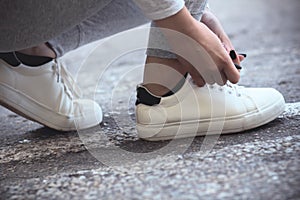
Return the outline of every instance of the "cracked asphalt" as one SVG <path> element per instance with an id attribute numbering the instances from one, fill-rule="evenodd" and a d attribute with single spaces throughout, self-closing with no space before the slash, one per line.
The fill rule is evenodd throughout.
<path id="1" fill-rule="evenodd" d="M 141 81 L 142 69 L 135 67 L 143 64 L 145 57 L 142 49 L 122 56 L 105 68 L 103 59 L 109 57 L 118 47 L 111 44 L 98 42 L 79 49 L 66 56 L 63 61 L 74 74 L 94 47 L 100 45 L 83 65 L 89 67 L 80 71 L 79 80 L 89 80 L 79 83 L 86 97 L 95 98 L 104 110 L 104 121 L 101 126 L 80 132 L 58 132 L 44 127 L 19 116 L 1 107 L 0 114 L 0 199 L 231 199 L 300 199 L 300 49 L 300 27 L 299 18 L 300 2 L 296 0 L 284 2 L 277 0 L 262 1 L 230 0 L 226 1 L 216 0 L 209 5 L 223 23 L 237 50 L 248 55 L 243 65 L 241 85 L 252 87 L 274 87 L 283 94 L 287 102 L 285 112 L 272 122 L 259 128 L 241 133 L 217 137 L 196 137 L 184 151 L 172 151 L 168 153 L 147 157 L 147 153 L 156 151 L 171 144 L 169 141 L 161 142 L 147 142 L 137 138 L 134 123 L 134 85 Z M 204 152 L 201 148 L 206 140 L 217 140 L 211 152 Z M 115 152 L 115 148 L 132 153 L 133 157 L 125 157 Z M 172 144 L 179 147 L 186 141 L 180 140 Z M 111 161 L 115 165 L 107 165 L 107 160 Z M 98 85 L 94 90 L 95 80 Z M 140 158 L 134 160 L 135 155 Z M 137 70 L 128 75 L 133 70 Z"/>

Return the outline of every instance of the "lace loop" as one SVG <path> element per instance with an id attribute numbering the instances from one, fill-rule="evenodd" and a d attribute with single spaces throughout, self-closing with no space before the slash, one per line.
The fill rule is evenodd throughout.
<path id="1" fill-rule="evenodd" d="M 243 95 L 240 93 L 239 86 L 237 85 L 235 85 L 230 82 L 228 82 L 224 85 L 227 86 L 229 90 L 229 94 L 235 93 L 236 95 L 236 96 L 240 97 Z"/>
<path id="2" fill-rule="evenodd" d="M 53 70 L 57 77 L 57 83 L 62 83 L 63 86 L 65 91 L 70 98 L 73 99 L 74 96 L 79 99 L 82 95 L 80 88 L 77 85 L 75 81 L 72 77 L 71 75 L 65 67 L 59 61 L 55 59 L 53 65 Z"/>

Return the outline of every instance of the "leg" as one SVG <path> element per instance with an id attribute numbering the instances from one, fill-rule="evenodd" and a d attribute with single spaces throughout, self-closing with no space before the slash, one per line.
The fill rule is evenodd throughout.
<path id="1" fill-rule="evenodd" d="M 104 8 L 106 9 L 101 10 L 89 18 L 83 21 L 71 29 L 55 38 L 49 40 L 49 44 L 51 45 L 58 57 L 60 57 L 69 51 L 73 50 L 79 47 L 84 45 L 104 38 L 112 35 L 144 24 L 150 21 L 145 17 L 138 7 L 130 0 L 114 0 Z"/>
<path id="2" fill-rule="evenodd" d="M 57 56 L 61 56 L 65 53 L 87 43 L 106 37 L 113 34 L 147 22 L 136 6 L 131 1 L 115 0 L 103 9 L 65 32 L 47 42 L 50 48 L 44 43 L 30 48 L 24 49 L 19 52 L 0 53 L 0 104 L 28 118 L 55 129 L 60 130 L 72 130 L 88 128 L 97 125 L 102 119 L 102 113 L 101 109 L 97 103 L 91 100 L 83 99 L 74 81 L 66 69 L 59 61 L 59 59 L 52 59 L 46 58 L 46 62 L 44 56 L 53 57 L 50 54 L 55 52 Z M 43 58 L 40 64 L 35 63 Z M 25 64 L 24 59 L 29 64 Z M 35 64 L 30 64 L 33 60 Z M 19 47 L 18 45 L 13 47 Z"/>
<path id="3" fill-rule="evenodd" d="M 284 111 L 285 103 L 283 96 L 276 90 L 269 88 L 246 88 L 237 86 L 228 82 L 223 86 L 216 84 L 209 84 L 199 87 L 191 81 L 191 77 L 179 81 L 183 74 L 189 70 L 188 65 L 181 65 L 176 56 L 167 52 L 163 52 L 153 49 L 149 49 L 144 78 L 144 85 L 140 85 L 137 89 L 136 116 L 137 122 L 137 130 L 140 138 L 151 141 L 166 140 L 177 138 L 192 137 L 203 135 L 233 133 L 258 127 L 271 121 L 280 115 Z M 160 44 L 165 41 L 159 36 L 159 32 L 153 32 L 151 40 Z M 184 13 L 188 14 L 185 8 Z M 171 26 L 178 26 L 176 23 Z"/>
<path id="4" fill-rule="evenodd" d="M 148 57 L 147 57 L 144 75 L 144 83 L 148 89 L 156 95 L 161 96 L 167 93 L 171 89 L 175 87 L 175 86 L 187 71 L 185 67 L 179 63 L 176 56 L 172 53 L 157 49 L 148 49 L 147 53 Z M 186 6 L 189 10 L 191 14 L 195 19 L 200 20 L 205 8 L 207 4 L 207 0 L 186 0 Z M 162 46 L 167 47 L 168 45 L 162 33 L 157 31 L 150 31 L 149 45 L 156 43 L 160 44 Z M 151 26 L 155 27 L 154 22 Z"/>
<path id="5" fill-rule="evenodd" d="M 87 0 L 83 1 L 79 0 L 66 0 L 62 2 L 58 1 L 51 1 L 49 0 L 45 1 L 31 0 L 24 2 L 19 1 L 1 0 L 0 15 L 1 19 L 0 24 L 0 52 L 16 51 L 22 49 L 35 46 L 47 41 L 52 38 L 57 36 L 99 11 L 103 9 L 112 0 Z"/>
<path id="6" fill-rule="evenodd" d="M 36 55 L 53 57 L 61 57 L 66 53 L 79 47 L 97 40 L 110 36 L 119 32 L 127 30 L 138 26 L 146 23 L 149 21 L 132 1 L 113 0 L 112 2 L 108 4 L 105 8 L 100 10 L 93 15 L 86 19 L 59 35 L 51 39 L 47 43 L 51 46 L 46 48 L 44 43 L 28 49 L 22 50 L 20 52 L 32 55 Z"/>

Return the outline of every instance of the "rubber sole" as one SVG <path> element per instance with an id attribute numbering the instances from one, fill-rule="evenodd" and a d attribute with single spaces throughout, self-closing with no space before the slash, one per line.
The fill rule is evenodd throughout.
<path id="1" fill-rule="evenodd" d="M 185 121 L 174 123 L 168 123 L 156 125 L 149 125 L 137 124 L 137 130 L 139 138 L 150 141 L 154 141 L 169 140 L 176 138 L 182 138 L 200 136 L 222 134 L 226 134 L 235 133 L 255 128 L 263 125 L 274 120 L 284 111 L 285 107 L 285 102 L 283 97 L 273 104 L 258 111 L 251 112 L 246 114 L 232 117 L 204 119 L 192 121 Z"/>

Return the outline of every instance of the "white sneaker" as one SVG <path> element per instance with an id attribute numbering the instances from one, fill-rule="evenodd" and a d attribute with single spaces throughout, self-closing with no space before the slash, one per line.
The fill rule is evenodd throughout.
<path id="1" fill-rule="evenodd" d="M 201 88 L 194 85 L 190 77 L 188 77 L 181 89 L 171 96 L 165 97 L 159 97 L 152 94 L 143 86 L 139 85 L 137 89 L 137 97 L 138 99 L 136 109 L 137 129 L 139 137 L 143 139 L 153 141 L 198 136 L 203 135 L 233 133 L 251 129 L 267 123 L 273 120 L 283 112 L 285 107 L 285 102 L 283 97 L 277 90 L 270 88 L 246 88 L 228 83 L 226 86 L 212 85 L 207 85 Z"/>
<path id="2" fill-rule="evenodd" d="M 80 91 L 68 71 L 57 59 L 37 67 L 30 67 L 20 63 L 17 67 L 12 66 L 0 59 L 0 104 L 21 115 L 32 120 L 54 129 L 62 131 L 69 131 L 79 129 L 84 129 L 92 127 L 98 124 L 102 121 L 102 111 L 98 104 L 91 100 L 81 98 Z"/>

